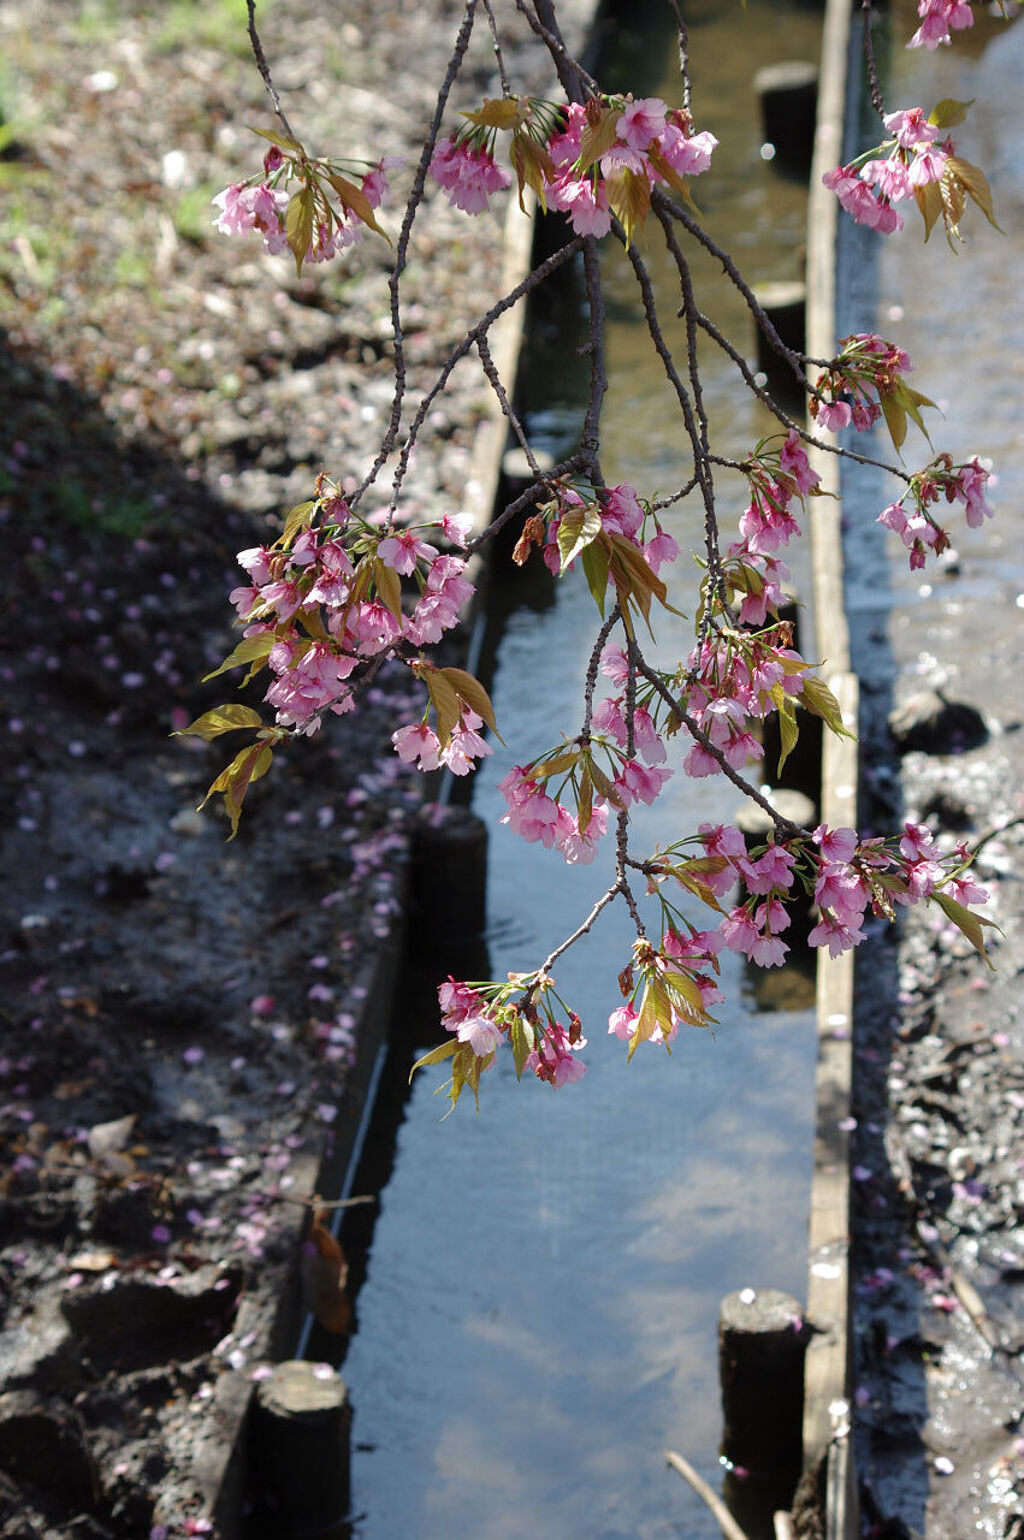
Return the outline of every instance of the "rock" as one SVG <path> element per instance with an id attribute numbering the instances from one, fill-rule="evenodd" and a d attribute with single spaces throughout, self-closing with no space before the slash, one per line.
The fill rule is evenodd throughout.
<path id="1" fill-rule="evenodd" d="M 902 753 L 914 750 L 935 754 L 958 753 L 985 743 L 989 735 L 984 719 L 978 709 L 966 702 L 950 701 L 939 690 L 927 690 L 911 696 L 890 714 L 888 721 L 890 734 L 898 750 Z"/>
<path id="2" fill-rule="evenodd" d="M 17 1478 L 19 1486 L 34 1487 L 46 1506 L 63 1515 L 95 1510 L 101 1497 L 98 1474 L 80 1422 L 74 1411 L 62 1401 L 46 1399 L 32 1391 L 16 1390 L 0 1396 L 0 1469 Z"/>
<path id="3" fill-rule="evenodd" d="M 234 1318 L 241 1281 L 240 1273 L 215 1275 L 213 1269 L 205 1269 L 190 1276 L 165 1285 L 138 1278 L 121 1278 L 112 1286 L 83 1287 L 63 1297 L 62 1310 L 71 1327 L 80 1351 L 95 1365 L 125 1372 L 176 1360 L 188 1360 L 211 1350 L 230 1329 Z"/>

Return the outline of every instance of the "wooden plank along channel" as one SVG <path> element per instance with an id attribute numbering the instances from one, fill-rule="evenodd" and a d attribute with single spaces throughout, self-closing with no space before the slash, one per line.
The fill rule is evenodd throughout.
<path id="1" fill-rule="evenodd" d="M 807 1315 L 815 1330 L 806 1354 L 803 1439 L 805 1471 L 824 1467 L 826 1540 L 852 1540 L 859 1532 L 851 1431 L 850 1220 L 849 1128 L 854 1022 L 854 953 L 832 959 L 822 948 L 818 954 L 817 995 L 818 1050 L 814 1155 L 810 1210 Z M 838 202 L 821 184 L 824 173 L 841 162 L 847 90 L 851 67 L 851 0 L 826 0 L 817 121 L 808 211 L 806 352 L 812 357 L 831 358 L 836 344 L 835 299 Z M 845 727 L 856 733 L 860 687 L 851 666 L 848 626 L 845 614 L 841 526 L 840 463 L 835 455 L 812 450 L 812 462 L 830 496 L 815 502 L 812 523 L 813 610 L 819 655 L 827 655 L 826 678 L 841 707 Z M 830 826 L 857 825 L 858 750 L 856 740 L 824 734 L 821 817 Z"/>

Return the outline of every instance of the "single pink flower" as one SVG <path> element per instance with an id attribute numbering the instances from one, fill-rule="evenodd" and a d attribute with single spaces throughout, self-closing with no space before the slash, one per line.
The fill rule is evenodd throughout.
<path id="1" fill-rule="evenodd" d="M 427 771 L 437 769 L 439 764 L 440 744 L 436 734 L 427 724 L 421 723 L 411 724 L 399 729 L 392 734 L 392 742 L 400 759 L 405 763 L 416 762 L 420 770 Z"/>
<path id="2" fill-rule="evenodd" d="M 617 136 L 635 151 L 641 152 L 646 150 L 651 141 L 664 132 L 666 125 L 666 105 L 660 98 L 646 98 L 627 104 L 620 117 L 616 127 Z"/>

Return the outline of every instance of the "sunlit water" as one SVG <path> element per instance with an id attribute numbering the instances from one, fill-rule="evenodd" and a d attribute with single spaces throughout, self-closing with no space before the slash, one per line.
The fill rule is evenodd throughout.
<path id="1" fill-rule="evenodd" d="M 397 1141 L 394 1172 L 384 1193 L 344 1373 L 353 1399 L 353 1531 L 367 1540 L 601 1540 L 718 1535 L 714 1520 L 664 1463 L 663 1450 L 678 1447 L 711 1481 L 719 1481 L 716 1312 L 723 1293 L 750 1284 L 804 1292 L 815 1029 L 804 986 L 799 1009 L 758 1013 L 739 959 L 723 960 L 727 996 L 715 1034 L 693 1030 L 679 1037 L 671 1054 L 646 1046 L 627 1068 L 624 1045 L 606 1036 L 607 1014 L 620 1002 L 615 975 L 629 959 L 632 934 L 618 906 L 554 970 L 560 994 L 580 1012 L 590 1037 L 588 1077 L 556 1093 L 536 1082 L 517 1086 L 510 1061 L 485 1076 L 479 1116 L 464 1102 L 442 1127 L 438 1070 L 418 1076 Z M 696 121 L 721 139 L 711 172 L 694 188 L 709 227 L 755 280 L 794 276 L 803 235 L 803 189 L 778 177 L 761 158 L 759 119 L 748 86 L 755 69 L 770 60 L 817 57 L 817 18 L 805 9 L 749 2 L 738 44 L 731 7 L 691 6 Z M 521 762 L 578 729 L 582 677 L 598 614 L 580 576 L 562 583 L 554 606 L 514 610 L 501 642 L 492 692 L 503 736 Z M 505 807 L 495 789 L 513 757 L 497 742 L 476 781 L 473 805 L 492 829 L 488 898 L 491 975 L 536 966 L 557 939 L 577 924 L 608 880 L 609 862 L 578 870 L 496 825 Z M 632 283 L 615 253 L 607 265 L 612 303 L 607 352 L 614 383 L 604 443 L 606 480 L 630 479 L 648 497 L 673 489 L 690 474 L 679 421 L 637 321 Z M 678 774 L 643 825 L 651 846 L 735 813 L 738 794 L 720 779 L 692 783 Z M 734 374 L 707 357 L 708 403 L 726 453 L 744 454 L 770 426 Z M 749 354 L 752 334 L 741 308 L 704 263 L 717 295 L 704 304 Z M 569 367 L 565 391 L 535 413 L 531 426 L 538 443 L 553 443 L 573 411 Z M 657 621 L 663 661 L 689 648 L 692 624 Z M 685 549 L 699 539 L 700 511 L 687 506 L 668 517 Z M 678 102 L 678 85 L 668 76 L 635 87 Z M 532 372 L 552 377 L 564 340 Z M 663 307 L 670 330 L 676 304 L 667 292 Z"/>

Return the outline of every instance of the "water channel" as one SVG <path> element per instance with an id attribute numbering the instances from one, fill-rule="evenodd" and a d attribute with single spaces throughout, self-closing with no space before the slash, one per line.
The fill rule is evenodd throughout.
<path id="1" fill-rule="evenodd" d="M 692 1030 L 672 1050 L 641 1050 L 627 1068 L 623 1045 L 604 1035 L 632 938 L 624 915 L 613 909 L 603 925 L 558 964 L 558 988 L 583 1016 L 591 1041 L 587 1078 L 556 1093 L 537 1083 L 517 1085 L 510 1061 L 487 1074 L 478 1117 L 465 1103 L 443 1124 L 438 1070 L 419 1075 L 406 1103 L 394 1105 L 395 1146 L 373 1156 L 386 1180 L 365 1266 L 357 1262 L 357 1327 L 342 1368 L 354 1404 L 351 1533 L 367 1540 L 562 1540 L 717 1536 L 715 1521 L 664 1464 L 663 1450 L 678 1447 L 715 1486 L 721 1484 L 715 1319 L 722 1294 L 750 1284 L 804 1294 L 815 1040 L 808 978 L 788 969 L 785 987 L 759 999 L 738 958 L 724 959 L 725 1005 L 715 1035 Z M 805 190 L 766 161 L 751 76 L 765 62 L 818 57 L 820 17 L 813 8 L 748 0 L 739 45 L 733 8 L 702 0 L 689 6 L 697 126 L 719 137 L 712 170 L 695 190 L 708 226 L 754 282 L 798 276 Z M 502 633 L 483 649 L 496 656 L 492 691 L 503 735 L 521 761 L 573 732 L 596 612 L 581 577 L 550 590 L 532 577 L 496 595 Z M 496 788 L 513 759 L 498 742 L 475 782 L 472 805 L 491 827 L 487 943 L 491 977 L 535 965 L 604 888 L 608 866 L 575 869 L 497 826 L 504 807 Z M 618 252 L 609 253 L 609 370 L 614 382 L 606 416 L 604 467 L 608 483 L 629 479 L 648 497 L 674 489 L 689 477 L 679 420 L 642 329 L 634 283 Z M 562 297 L 563 317 L 537 317 L 526 363 L 531 435 L 540 448 L 560 449 L 578 421 L 579 388 L 572 369 L 573 298 Z M 720 779 L 692 783 L 678 774 L 645 824 L 651 847 L 708 820 L 732 819 L 738 796 Z M 734 373 L 709 354 L 705 361 L 709 410 L 724 453 L 744 454 L 772 425 Z M 604 68 L 608 84 L 679 102 L 674 39 L 646 31 L 634 40 L 630 80 Z M 705 307 L 749 356 L 753 340 L 743 304 L 710 265 L 696 262 Z M 437 1040 L 435 1017 L 405 1030 L 386 1079 L 399 1099 L 410 1059 Z M 683 503 L 669 524 L 684 552 L 699 541 L 699 510 Z M 691 646 L 692 626 L 658 624 L 663 657 L 673 660 Z"/>

